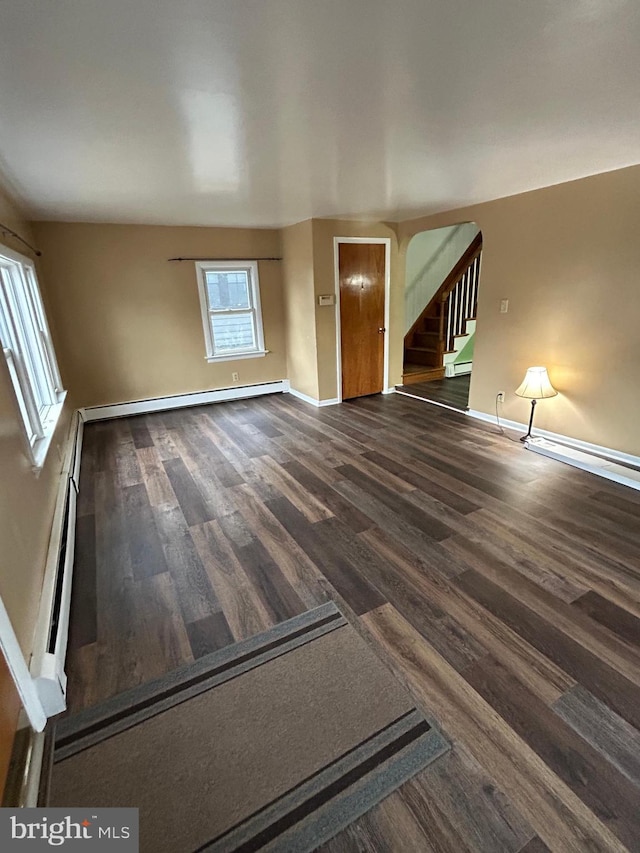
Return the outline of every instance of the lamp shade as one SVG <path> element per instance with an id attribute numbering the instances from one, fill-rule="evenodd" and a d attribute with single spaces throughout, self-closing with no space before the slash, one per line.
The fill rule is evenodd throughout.
<path id="1" fill-rule="evenodd" d="M 530 399 L 541 399 L 556 396 L 558 392 L 553 387 L 549 379 L 546 367 L 538 366 L 527 368 L 524 380 L 514 393 L 519 396 Z"/>

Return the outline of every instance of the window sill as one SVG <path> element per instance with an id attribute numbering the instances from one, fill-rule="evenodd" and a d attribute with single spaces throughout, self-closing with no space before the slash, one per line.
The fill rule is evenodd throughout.
<path id="1" fill-rule="evenodd" d="M 58 402 L 49 409 L 46 422 L 46 434 L 41 438 L 37 440 L 31 448 L 32 467 L 34 472 L 39 475 L 44 465 L 64 404 L 67 392 L 63 390 L 58 396 Z"/>
<path id="2" fill-rule="evenodd" d="M 212 356 L 206 356 L 205 360 L 209 363 L 240 360 L 241 359 L 258 358 L 266 356 L 271 351 L 267 350 L 260 350 L 256 351 L 252 351 L 247 353 L 237 353 Z"/>

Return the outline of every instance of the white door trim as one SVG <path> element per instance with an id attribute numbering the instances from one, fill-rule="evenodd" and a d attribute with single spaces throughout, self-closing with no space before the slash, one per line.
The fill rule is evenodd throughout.
<path id="1" fill-rule="evenodd" d="M 5 658 L 9 670 L 32 728 L 36 731 L 42 731 L 46 724 L 47 718 L 45 713 L 11 622 L 2 599 L 0 597 L 0 649 Z"/>
<path id="2" fill-rule="evenodd" d="M 334 241 L 334 272 L 336 315 L 336 349 L 337 371 L 337 400 L 342 402 L 342 372 L 341 349 L 341 321 L 339 271 L 339 244 L 344 243 L 375 244 L 381 244 L 385 246 L 385 267 L 384 346 L 383 383 L 382 393 L 388 393 L 393 390 L 389 385 L 389 325 L 390 303 L 390 282 L 391 237 L 343 237 L 335 236 Z"/>

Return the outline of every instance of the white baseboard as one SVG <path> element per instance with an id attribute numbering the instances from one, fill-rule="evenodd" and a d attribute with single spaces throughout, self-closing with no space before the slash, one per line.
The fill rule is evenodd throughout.
<path id="1" fill-rule="evenodd" d="M 542 429 L 534 428 L 534 435 L 549 439 L 554 442 L 581 450 L 611 460 L 634 466 L 640 468 L 640 456 L 636 456 L 620 451 Z M 483 421 L 497 425 L 495 415 L 473 410 L 468 410 L 467 415 Z M 500 418 L 501 425 L 514 430 L 526 432 L 528 427 L 523 423 Z"/>
<path id="2" fill-rule="evenodd" d="M 623 469 L 625 465 L 640 468 L 640 457 L 610 448 L 542 429 L 534 428 L 535 437 L 546 439 L 558 447 L 552 450 L 550 448 L 543 454 L 607 478 L 637 488 L 635 477 Z M 496 416 L 475 410 L 468 410 L 466 415 L 497 426 Z M 500 418 L 500 425 L 519 432 L 526 432 L 528 427 L 523 423 Z M 567 451 L 579 451 L 592 459 L 582 459 L 579 455 Z M 610 465 L 603 465 L 602 463 L 621 463 L 619 467 Z M 532 446 L 528 449 L 541 453 L 543 451 Z"/>
<path id="3" fill-rule="evenodd" d="M 321 407 L 338 405 L 343 401 L 338 398 L 330 398 L 322 400 L 319 400 L 303 393 L 289 386 L 288 392 L 293 396 L 306 402 L 316 407 Z M 392 386 L 381 391 L 382 395 L 387 395 L 396 393 L 396 389 Z"/>
<path id="4" fill-rule="evenodd" d="M 34 732 L 32 738 L 32 742 L 27 765 L 25 772 L 23 788 L 23 798 L 19 805 L 25 808 L 34 808 L 38 806 L 46 740 L 46 732 Z"/>
<path id="5" fill-rule="evenodd" d="M 79 492 L 80 484 L 80 476 L 82 449 L 84 430 L 84 421 L 82 412 L 77 409 L 77 420 L 75 440 L 75 446 L 73 456 L 73 463 L 70 471 L 70 475 L 77 493 Z"/>
<path id="6" fill-rule="evenodd" d="M 80 410 L 83 420 L 87 422 L 194 406 L 285 392 L 289 390 L 288 380 L 278 380 L 278 381 L 206 391 L 141 400 L 110 405 L 89 407 Z"/>
<path id="7" fill-rule="evenodd" d="M 467 415 L 473 418 L 498 426 L 496 416 L 476 410 L 467 409 Z M 500 426 L 519 431 L 527 431 L 527 425 L 519 422 L 513 421 L 500 417 Z M 536 429 L 536 434 L 543 434 L 545 431 Z M 552 435 L 551 433 L 547 433 L 548 436 Z"/>
<path id="8" fill-rule="evenodd" d="M 319 400 L 301 392 L 289 385 L 288 392 L 295 397 L 316 407 L 322 407 L 340 404 L 340 400 L 337 398 L 332 398 L 323 400 Z"/>
<path id="9" fill-rule="evenodd" d="M 404 396 L 419 400 L 424 403 L 425 403 L 449 410 L 458 414 L 466 414 L 463 409 L 453 407 L 453 406 L 417 395 L 404 390 L 395 389 L 395 393 Z"/>

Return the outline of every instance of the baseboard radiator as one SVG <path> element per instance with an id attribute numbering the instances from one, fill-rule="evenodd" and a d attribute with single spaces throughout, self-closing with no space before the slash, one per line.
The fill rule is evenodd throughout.
<path id="1" fill-rule="evenodd" d="M 53 716 L 65 710 L 67 678 L 65 672 L 65 665 L 68 637 L 75 541 L 76 501 L 79 487 L 80 458 L 82 441 L 83 421 L 80 415 L 75 414 L 75 438 L 69 443 L 54 513 L 51 538 L 47 558 L 36 632 L 30 666 L 30 672 L 40 701 L 47 717 Z"/>

